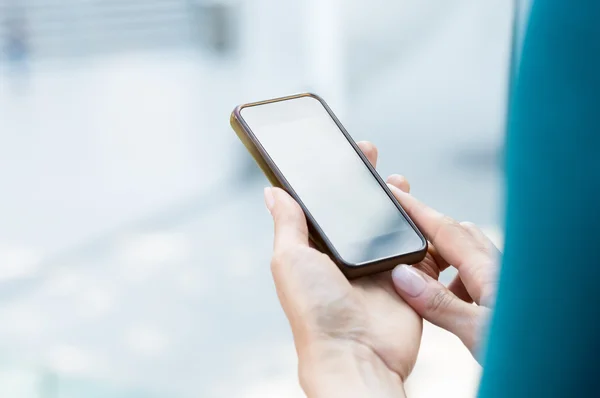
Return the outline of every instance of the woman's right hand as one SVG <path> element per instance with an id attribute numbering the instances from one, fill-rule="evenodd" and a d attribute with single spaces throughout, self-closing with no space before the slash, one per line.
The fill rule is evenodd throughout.
<path id="1" fill-rule="evenodd" d="M 499 252 L 492 242 L 473 223 L 460 223 L 428 207 L 400 188 L 406 184 L 406 180 L 401 176 L 393 175 L 387 181 L 390 188 L 405 210 L 430 242 L 427 256 L 421 263 L 411 266 L 402 265 L 395 268 L 392 275 L 395 288 L 404 300 L 421 316 L 432 323 L 445 329 L 459 337 L 477 360 L 480 346 L 482 330 L 487 323 L 494 302 L 498 270 Z M 458 274 L 448 287 L 438 281 L 439 274 L 450 266 L 457 268 Z"/>

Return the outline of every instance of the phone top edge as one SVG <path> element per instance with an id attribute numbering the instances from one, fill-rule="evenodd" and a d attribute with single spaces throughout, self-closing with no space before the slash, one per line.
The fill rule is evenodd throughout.
<path id="1" fill-rule="evenodd" d="M 295 94 L 287 96 L 274 98 L 266 100 L 259 101 L 242 104 L 235 107 L 233 113 L 239 117 L 241 116 L 241 112 L 244 108 L 258 106 L 272 103 L 285 101 L 305 97 L 310 97 L 314 98 L 325 105 L 325 101 L 321 97 L 316 94 L 308 92 L 304 93 Z"/>

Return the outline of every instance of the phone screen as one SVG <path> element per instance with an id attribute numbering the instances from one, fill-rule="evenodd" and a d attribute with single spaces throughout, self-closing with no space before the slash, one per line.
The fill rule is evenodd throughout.
<path id="1" fill-rule="evenodd" d="M 314 97 L 306 96 L 266 104 L 244 107 L 240 113 L 245 122 L 341 258 L 348 264 L 358 265 L 422 250 L 425 244 L 377 180 L 321 102 Z"/>

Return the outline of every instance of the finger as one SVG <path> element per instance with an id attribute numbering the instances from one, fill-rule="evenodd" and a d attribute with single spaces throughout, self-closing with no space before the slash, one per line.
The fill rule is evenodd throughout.
<path id="1" fill-rule="evenodd" d="M 406 193 L 410 193 L 410 184 L 407 179 L 403 176 L 401 175 L 396 174 L 389 176 L 387 179 L 387 183 L 392 185 Z"/>
<path id="2" fill-rule="evenodd" d="M 275 229 L 274 238 L 274 252 L 284 252 L 289 249 L 299 246 L 308 246 L 309 242 L 307 223 L 303 211 L 294 199 L 281 189 L 266 187 L 264 193 L 265 199 L 265 203 L 272 215 L 274 222 Z"/>
<path id="3" fill-rule="evenodd" d="M 447 269 L 450 265 L 442 258 L 435 247 L 429 243 L 426 257 L 419 263 L 412 265 L 416 268 L 430 276 L 435 279 L 439 278 L 440 273 Z"/>
<path id="4" fill-rule="evenodd" d="M 398 293 L 417 313 L 430 322 L 449 331 L 459 337 L 470 350 L 474 352 L 479 330 L 477 326 L 480 322 L 481 312 L 487 309 L 470 304 L 458 299 L 455 295 L 439 282 L 409 266 L 403 265 L 395 268 L 392 273 L 394 285 Z"/>
<path id="5" fill-rule="evenodd" d="M 481 229 L 471 222 L 461 222 L 460 224 L 473 238 L 477 243 L 481 246 L 482 250 L 489 251 L 487 252 L 498 251 L 495 245 Z"/>
<path id="6" fill-rule="evenodd" d="M 489 237 L 479 228 L 474 223 L 468 222 L 461 222 L 461 226 L 469 232 L 474 239 L 478 242 L 480 249 L 487 254 L 487 257 L 492 261 L 484 262 L 481 266 L 484 270 L 483 275 L 485 275 L 484 283 L 481 286 L 481 293 L 479 298 L 476 302 L 489 308 L 493 307 L 495 299 L 497 286 L 496 281 L 497 281 L 498 265 L 500 262 L 501 253 Z"/>
<path id="7" fill-rule="evenodd" d="M 367 158 L 374 168 L 375 166 L 376 168 L 378 157 L 378 151 L 376 146 L 370 142 L 366 141 L 362 141 L 357 143 L 358 146 Z"/>
<path id="8" fill-rule="evenodd" d="M 428 252 L 435 261 L 438 267 L 440 272 L 442 272 L 446 270 L 446 269 L 450 267 L 450 264 L 443 258 L 435 247 L 435 246 L 430 243 L 428 246 Z"/>
<path id="9" fill-rule="evenodd" d="M 489 245 L 492 243 L 479 227 L 473 223 L 469 221 L 464 221 L 459 224 L 481 245 L 481 246 L 487 250 Z"/>
<path id="10" fill-rule="evenodd" d="M 434 279 L 439 279 L 439 276 L 442 271 L 439 265 L 435 259 L 428 250 L 428 252 L 424 258 L 421 262 L 411 265 L 415 268 L 426 274 Z"/>
<path id="11" fill-rule="evenodd" d="M 441 257 L 458 269 L 467 290 L 473 299 L 478 303 L 481 296 L 481 288 L 487 281 L 480 279 L 486 274 L 480 270 L 491 262 L 488 253 L 482 249 L 481 245 L 472 237 L 470 233 L 457 222 L 425 205 L 412 196 L 390 184 L 390 189 L 411 218 L 417 225 L 426 237 L 435 247 Z"/>
<path id="12" fill-rule="evenodd" d="M 472 303 L 473 301 L 459 275 L 456 275 L 453 279 L 448 286 L 448 290 L 454 294 L 458 298 L 468 303 Z"/>
<path id="13" fill-rule="evenodd" d="M 487 236 L 477 227 L 474 223 L 466 221 L 464 221 L 460 223 L 462 227 L 466 229 L 474 238 L 483 242 L 488 240 Z"/>

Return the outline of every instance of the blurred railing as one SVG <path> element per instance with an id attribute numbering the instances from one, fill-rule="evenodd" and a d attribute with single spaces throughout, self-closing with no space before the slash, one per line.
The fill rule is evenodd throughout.
<path id="1" fill-rule="evenodd" d="M 57 57 L 154 48 L 188 46 L 192 43 L 206 44 L 218 50 L 224 46 L 223 39 L 228 38 L 230 26 L 226 24 L 230 10 L 228 6 L 219 1 L 179 0 L 32 0 L 25 5 L 15 0 L 0 1 L 0 47 L 7 47 L 16 26 L 26 46 L 27 52 L 37 57 Z"/>

